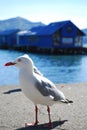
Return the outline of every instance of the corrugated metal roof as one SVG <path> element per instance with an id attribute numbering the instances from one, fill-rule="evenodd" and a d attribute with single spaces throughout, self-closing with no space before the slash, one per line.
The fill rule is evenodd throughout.
<path id="1" fill-rule="evenodd" d="M 61 28 L 66 24 L 71 21 L 68 21 L 70 20 L 66 21 L 63 21 L 51 23 L 43 28 L 43 29 L 36 34 L 40 35 L 51 35 L 52 34 Z"/>
<path id="2" fill-rule="evenodd" d="M 19 31 L 19 29 L 13 29 L 9 30 L 5 30 L 0 32 L 0 35 L 10 35 L 11 34 Z"/>

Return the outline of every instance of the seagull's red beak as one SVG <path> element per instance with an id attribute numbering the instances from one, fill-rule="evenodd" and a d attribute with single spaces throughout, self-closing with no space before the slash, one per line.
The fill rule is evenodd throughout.
<path id="1" fill-rule="evenodd" d="M 15 65 L 17 63 L 13 62 L 9 62 L 7 63 L 3 66 L 8 66 Z"/>

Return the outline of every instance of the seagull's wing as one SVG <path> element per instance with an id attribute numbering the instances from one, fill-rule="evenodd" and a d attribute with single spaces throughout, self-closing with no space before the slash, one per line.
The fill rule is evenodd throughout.
<path id="1" fill-rule="evenodd" d="M 50 80 L 45 81 L 46 79 L 47 78 L 43 78 L 41 81 L 41 82 L 38 80 L 37 80 L 35 85 L 38 90 L 43 96 L 47 96 L 51 97 L 54 101 L 61 101 L 65 100 L 65 97 L 63 93 L 56 88 L 54 84 L 49 81 Z M 44 81 L 44 79 L 45 79 L 45 80 Z"/>
<path id="2" fill-rule="evenodd" d="M 35 67 L 37 66 L 33 66 L 34 71 L 35 73 L 40 75 L 43 76 L 43 74 Z"/>

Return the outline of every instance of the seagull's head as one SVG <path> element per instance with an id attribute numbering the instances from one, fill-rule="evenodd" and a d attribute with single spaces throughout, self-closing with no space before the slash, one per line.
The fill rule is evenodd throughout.
<path id="1" fill-rule="evenodd" d="M 33 67 L 33 62 L 31 58 L 26 54 L 25 54 L 22 56 L 18 57 L 15 61 L 9 62 L 6 63 L 5 66 L 15 66 L 21 69 L 22 68 L 28 68 L 32 69 Z"/>

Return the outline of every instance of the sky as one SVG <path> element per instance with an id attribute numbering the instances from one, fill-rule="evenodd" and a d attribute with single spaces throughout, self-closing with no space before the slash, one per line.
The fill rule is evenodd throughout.
<path id="1" fill-rule="evenodd" d="M 64 21 L 65 20 L 70 20 L 77 26 L 81 29 L 87 28 L 87 0 L 0 0 L 0 20 L 3 20 L 20 16 L 32 22 L 41 22 L 45 24 L 48 24 L 52 22 Z"/>

